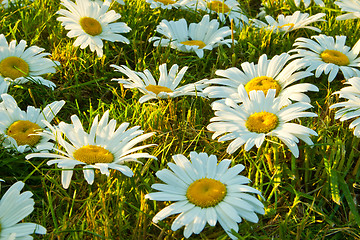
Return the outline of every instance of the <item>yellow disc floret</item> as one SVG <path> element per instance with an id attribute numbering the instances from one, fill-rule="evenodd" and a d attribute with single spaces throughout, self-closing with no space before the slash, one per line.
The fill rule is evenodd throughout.
<path id="1" fill-rule="evenodd" d="M 173 4 L 177 2 L 173 0 L 154 0 L 157 2 L 163 3 L 165 5 Z"/>
<path id="2" fill-rule="evenodd" d="M 214 207 L 223 200 L 226 195 L 227 191 L 226 186 L 222 183 L 220 181 L 208 178 L 203 178 L 195 181 L 187 188 L 186 196 L 190 202 L 199 207 L 203 208 Z"/>
<path id="3" fill-rule="evenodd" d="M 250 115 L 245 124 L 248 130 L 252 132 L 261 133 L 267 133 L 276 128 L 279 122 L 278 118 L 275 114 L 268 112 L 262 111 L 264 112 L 258 112 L 251 115 Z"/>
<path id="4" fill-rule="evenodd" d="M 94 36 L 98 35 L 102 33 L 102 27 L 100 23 L 95 19 L 90 17 L 82 17 L 80 20 L 80 24 L 83 30 L 88 34 Z"/>
<path id="5" fill-rule="evenodd" d="M 179 42 L 182 44 L 190 46 L 198 46 L 200 50 L 201 49 L 204 48 L 206 45 L 203 41 L 199 40 L 188 40 L 190 41 Z"/>
<path id="6" fill-rule="evenodd" d="M 277 96 L 281 89 L 281 87 L 277 81 L 270 77 L 264 76 L 259 76 L 261 77 L 256 77 L 251 80 L 245 85 L 245 89 L 248 93 L 253 90 L 262 90 L 266 96 L 268 90 L 271 89 L 276 89 L 276 94 Z"/>
<path id="7" fill-rule="evenodd" d="M 14 56 L 11 56 L 4 59 L 0 62 L 0 74 L 4 77 L 8 77 L 12 79 L 14 79 L 28 75 L 29 71 L 29 65 L 22 59 L 18 57 Z"/>
<path id="8" fill-rule="evenodd" d="M 113 154 L 104 148 L 100 146 L 94 145 L 85 145 L 87 146 L 83 146 L 75 151 L 74 150 L 73 157 L 77 160 L 83 162 L 87 164 L 104 163 L 109 163 L 113 162 L 114 158 Z"/>
<path id="9" fill-rule="evenodd" d="M 6 134 L 16 140 L 18 146 L 23 145 L 35 146 L 40 141 L 41 137 L 42 136 L 36 135 L 31 135 L 43 130 L 41 128 L 41 127 L 35 123 L 25 120 L 20 120 L 11 124 L 8 128 Z"/>
<path id="10" fill-rule="evenodd" d="M 324 62 L 328 63 L 332 63 L 341 66 L 345 66 L 349 64 L 350 62 L 348 57 L 344 54 L 339 51 L 335 50 L 331 50 L 325 49 L 320 55 L 320 56 Z"/>
<path id="11" fill-rule="evenodd" d="M 212 1 L 207 3 L 207 7 L 212 10 L 217 12 L 218 13 L 228 13 L 230 10 L 230 8 L 225 4 L 221 1 L 214 0 L 216 1 Z"/>
<path id="12" fill-rule="evenodd" d="M 173 92 L 172 90 L 167 87 L 157 85 L 153 85 L 151 84 L 147 86 L 146 85 L 145 89 L 154 93 L 157 95 L 158 94 L 161 92 Z"/>

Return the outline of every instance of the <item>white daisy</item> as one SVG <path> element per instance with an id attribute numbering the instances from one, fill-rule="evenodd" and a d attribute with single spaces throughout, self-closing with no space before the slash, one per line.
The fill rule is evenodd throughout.
<path id="1" fill-rule="evenodd" d="M 248 23 L 248 19 L 237 0 L 184 0 L 179 3 L 183 7 L 181 8 L 196 10 L 202 10 L 210 14 L 217 14 L 221 22 L 225 23 L 228 18 L 230 23 L 232 19 L 236 27 L 242 28 L 243 25 Z"/>
<path id="2" fill-rule="evenodd" d="M 336 18 L 336 20 L 344 20 L 349 19 L 360 18 L 360 1 L 358 0 L 337 0 L 339 1 L 335 1 L 335 4 L 340 7 L 342 11 L 347 12 L 349 13 L 342 15 L 341 15 Z"/>
<path id="3" fill-rule="evenodd" d="M 317 133 L 313 130 L 298 124 L 288 122 L 301 117 L 313 117 L 318 116 L 314 113 L 304 111 L 312 107 L 310 103 L 299 102 L 288 105 L 284 107 L 280 105 L 280 99 L 275 97 L 276 89 L 268 89 L 266 96 L 263 91 L 252 91 L 248 94 L 243 86 L 240 84 L 238 93 L 244 101 L 240 106 L 230 99 L 226 99 L 225 103 L 221 102 L 214 102 L 212 105 L 213 110 L 215 110 L 215 117 L 209 119 L 211 123 L 207 126 L 208 130 L 215 132 L 212 137 L 214 139 L 219 136 L 223 135 L 217 140 L 222 141 L 234 140 L 228 145 L 227 152 L 230 154 L 234 153 L 240 147 L 245 144 L 245 151 L 250 150 L 255 144 L 258 149 L 261 146 L 266 136 L 271 136 L 279 138 L 290 150 L 295 157 L 299 158 L 299 152 L 297 144 L 300 139 L 309 145 L 314 145 L 309 136 L 313 135 L 317 136 Z"/>
<path id="4" fill-rule="evenodd" d="M 66 101 L 56 101 L 48 105 L 42 110 L 29 105 L 26 111 L 22 111 L 17 105 L 17 103 L 13 97 L 7 94 L 2 94 L 1 97 L 3 100 L 0 104 L 0 134 L 2 134 L 5 139 L 2 143 L 3 147 L 17 150 L 18 152 L 35 151 L 46 151 L 53 148 L 53 144 L 49 140 L 49 138 L 38 136 L 40 135 L 34 134 L 42 130 L 46 127 L 42 120 L 51 121 L 64 105 Z"/>
<path id="5" fill-rule="evenodd" d="M 158 201 L 176 201 L 156 214 L 153 219 L 155 223 L 169 216 L 181 213 L 176 218 L 172 224 L 171 229 L 175 231 L 184 226 L 184 235 L 187 239 L 192 233 L 199 234 L 203 229 L 207 223 L 211 226 L 216 226 L 217 220 L 229 236 L 233 239 L 238 239 L 229 231 L 232 229 L 238 231 L 238 223 L 242 221 L 242 218 L 255 223 L 259 222 L 256 213 L 260 214 L 264 214 L 264 205 L 255 197 L 251 193 L 262 195 L 259 191 L 247 185 L 251 180 L 239 174 L 245 168 L 241 163 L 229 168 L 231 161 L 226 159 L 217 164 L 217 159 L 215 155 L 209 155 L 203 152 L 201 153 L 191 152 L 190 155 L 191 162 L 182 154 L 175 155 L 171 158 L 176 162 L 167 164 L 172 171 L 165 169 L 156 172 L 156 176 L 166 184 L 159 183 L 153 184 L 152 188 L 160 192 L 148 193 L 145 198 Z"/>
<path id="6" fill-rule="evenodd" d="M 262 90 L 266 94 L 269 89 L 276 89 L 276 94 L 281 100 L 281 105 L 286 105 L 291 103 L 290 99 L 295 101 L 308 102 L 312 100 L 303 92 L 312 91 L 318 91 L 318 89 L 315 85 L 307 83 L 293 84 L 298 81 L 312 75 L 312 73 L 305 71 L 296 71 L 304 66 L 296 60 L 289 63 L 290 55 L 284 52 L 280 55 L 276 55 L 270 60 L 267 59 L 267 55 L 263 54 L 259 59 L 257 64 L 247 62 L 241 63 L 242 70 L 234 67 L 224 70 L 217 70 L 215 74 L 222 77 L 218 78 L 210 79 L 207 83 L 216 85 L 205 88 L 203 92 L 210 98 L 230 98 L 237 103 L 242 102 L 241 95 L 238 94 L 238 89 L 239 85 L 244 85 L 246 90 L 248 93 L 253 90 Z"/>
<path id="7" fill-rule="evenodd" d="M 151 144 L 134 147 L 137 144 L 151 137 L 154 133 L 150 133 L 144 134 L 140 127 L 136 126 L 126 130 L 130 123 L 123 123 L 116 129 L 117 122 L 113 119 L 109 120 L 109 111 L 106 111 L 100 121 L 98 114 L 94 119 L 91 127 L 89 133 L 85 132 L 79 118 L 75 115 L 71 116 L 72 125 L 60 121 L 58 126 L 54 127 L 47 123 L 46 124 L 52 132 L 43 131 L 40 135 L 46 137 L 50 137 L 57 142 L 58 146 L 52 149 L 58 153 L 35 153 L 27 155 L 26 159 L 37 157 L 54 159 L 47 162 L 48 165 L 57 164 L 58 167 L 63 169 L 62 174 L 62 184 L 64 188 L 68 188 L 73 174 L 73 168 L 77 165 L 83 165 L 83 171 L 86 181 L 91 185 L 94 181 L 94 169 L 99 169 L 101 173 L 109 176 L 109 169 L 115 169 L 130 177 L 134 174 L 128 166 L 124 165 L 125 162 L 132 161 L 139 162 L 138 158 L 157 158 L 147 153 L 133 153 L 156 144 Z"/>
<path id="8" fill-rule="evenodd" d="M 69 10 L 61 9 L 56 13 L 64 16 L 56 18 L 61 21 L 66 30 L 70 30 L 66 35 L 71 38 L 76 37 L 76 39 L 73 45 L 78 46 L 83 49 L 89 46 L 92 52 L 96 51 L 98 57 L 103 57 L 103 44 L 102 40 L 107 40 L 113 42 L 117 41 L 129 44 L 128 39 L 118 33 L 127 33 L 132 29 L 123 22 L 113 22 L 119 19 L 122 16 L 113 10 L 109 11 L 108 10 L 112 1 L 106 0 L 101 4 L 87 0 L 76 0 L 75 3 L 69 0 L 62 0 L 61 4 Z"/>
<path id="9" fill-rule="evenodd" d="M 219 23 L 216 19 L 210 20 L 209 15 L 205 15 L 199 23 L 190 23 L 189 28 L 185 19 L 181 19 L 177 21 L 172 21 L 162 20 L 155 30 L 164 36 L 160 37 L 151 37 L 148 41 L 154 41 L 154 46 L 161 46 L 166 47 L 170 45 L 170 47 L 184 52 L 195 52 L 199 58 L 203 58 L 204 50 L 211 50 L 216 47 L 224 44 L 230 47 L 232 42 L 232 39 L 224 39 L 231 35 L 231 31 L 229 27 L 223 27 L 219 28 Z"/>
<path id="10" fill-rule="evenodd" d="M 174 8 L 178 8 L 182 5 L 178 4 L 183 0 L 146 0 L 146 2 L 150 4 L 150 8 L 154 9 L 155 8 L 170 9 Z"/>
<path id="11" fill-rule="evenodd" d="M 356 76 L 360 76 L 360 72 L 358 68 L 360 67 L 360 57 L 358 57 L 360 50 L 360 41 L 358 41 L 352 49 L 345 45 L 346 36 L 335 36 L 335 42 L 333 37 L 320 34 L 320 35 L 310 37 L 316 40 L 316 41 L 306 38 L 297 38 L 294 44 L 292 45 L 298 47 L 288 52 L 294 52 L 297 54 L 292 55 L 292 58 L 299 58 L 301 62 L 305 63 L 306 68 L 308 65 L 308 70 L 311 71 L 315 70 L 315 77 L 319 78 L 322 73 L 329 74 L 328 79 L 329 82 L 333 81 L 340 69 L 343 74 L 345 79 L 347 79 Z"/>
<path id="12" fill-rule="evenodd" d="M 354 135 L 359 138 L 360 136 L 360 117 L 359 119 L 360 113 L 360 77 L 354 77 L 349 79 L 345 84 L 350 84 L 351 86 L 344 87 L 339 91 L 332 93 L 335 94 L 339 94 L 339 97 L 347 99 L 347 101 L 336 103 L 330 106 L 330 109 L 341 107 L 342 108 L 335 112 L 335 119 L 340 119 L 340 121 L 344 121 L 355 118 L 355 120 L 349 124 L 349 128 L 354 128 Z"/>
<path id="13" fill-rule="evenodd" d="M 184 75 L 188 67 L 183 67 L 178 73 L 178 65 L 176 64 L 172 66 L 168 74 L 166 65 L 165 63 L 159 66 L 160 76 L 158 83 L 154 78 L 149 70 L 146 69 L 144 72 L 138 72 L 130 70 L 126 65 L 119 66 L 115 65 L 109 65 L 115 68 L 115 70 L 124 74 L 129 78 L 127 79 L 119 79 L 115 78 L 111 81 L 117 81 L 122 84 L 126 88 L 138 88 L 141 92 L 146 94 L 139 99 L 139 103 L 143 103 L 151 99 L 173 98 L 184 95 L 203 96 L 202 90 L 207 86 L 206 80 L 202 80 L 195 83 L 186 84 L 186 85 L 179 87 L 178 86 Z"/>
<path id="14" fill-rule="evenodd" d="M 43 48 L 40 48 L 36 46 L 32 46 L 26 49 L 27 45 L 25 40 L 21 40 L 17 46 L 16 39 L 8 43 L 4 35 L 0 33 L 0 85 L 4 86 L 6 85 L 8 86 L 13 83 L 16 84 L 21 84 L 25 83 L 29 81 L 44 85 L 53 89 L 57 86 L 54 83 L 39 76 L 50 73 L 55 73 L 56 71 L 55 67 L 60 63 L 44 57 L 50 55 L 49 53 L 45 53 Z"/>
<path id="15" fill-rule="evenodd" d="M 310 26 L 306 26 L 314 22 L 321 21 L 325 21 L 324 19 L 320 19 L 326 15 L 325 13 L 319 13 L 309 17 L 309 13 L 301 13 L 300 11 L 296 11 L 293 15 L 289 16 L 285 16 L 281 13 L 278 17 L 278 22 L 272 17 L 268 15 L 264 17 L 267 22 L 267 24 L 259 20 L 255 19 L 250 19 L 254 22 L 254 26 L 260 28 L 264 28 L 273 32 L 273 33 L 284 32 L 284 34 L 302 28 L 310 29 L 320 33 L 322 31 L 318 28 Z"/>
<path id="16" fill-rule="evenodd" d="M 20 193 L 24 186 L 23 182 L 19 181 L 12 185 L 5 193 L 2 197 L 0 201 L 0 239 L 3 240 L 30 239 L 34 239 L 29 234 L 46 234 L 46 230 L 43 226 L 34 223 L 24 222 L 18 223 L 30 214 L 34 209 L 35 201 L 31 198 L 33 194 L 29 191 L 24 192 Z"/>
<path id="17" fill-rule="evenodd" d="M 306 9 L 307 8 L 309 7 L 311 2 L 313 1 L 311 0 L 294 0 L 295 5 L 299 8 L 302 1 Z M 318 5 L 322 7 L 325 7 L 325 5 L 323 1 L 321 0 L 313 0 L 314 4 Z"/>

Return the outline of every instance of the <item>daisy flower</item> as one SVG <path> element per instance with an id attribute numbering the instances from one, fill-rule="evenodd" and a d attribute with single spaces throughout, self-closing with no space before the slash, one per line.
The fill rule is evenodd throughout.
<path id="1" fill-rule="evenodd" d="M 339 0 L 334 3 L 339 7 L 340 7 L 342 11 L 347 12 L 349 13 L 342 15 L 341 15 L 336 18 L 336 20 L 344 20 L 349 19 L 360 18 L 360 1 L 358 0 Z"/>
<path id="2" fill-rule="evenodd" d="M 149 70 L 146 69 L 144 72 L 139 72 L 133 71 L 124 65 L 120 66 L 114 65 L 109 65 L 115 68 L 115 70 L 124 74 L 129 78 L 127 79 L 119 79 L 115 78 L 111 80 L 122 84 L 126 88 L 138 88 L 141 92 L 146 94 L 139 99 L 139 103 L 143 103 L 151 99 L 159 99 L 174 98 L 179 96 L 188 95 L 199 96 L 203 97 L 205 95 L 201 92 L 207 85 L 206 80 L 202 80 L 195 83 L 192 83 L 179 87 L 178 86 L 184 75 L 188 67 L 183 67 L 178 73 L 178 65 L 174 64 L 171 68 L 168 74 L 166 63 L 159 65 L 160 77 L 157 83 Z"/>
<path id="3" fill-rule="evenodd" d="M 85 132 L 79 118 L 75 115 L 71 116 L 71 124 L 60 122 L 58 126 L 54 127 L 45 121 L 50 130 L 39 133 L 42 136 L 51 138 L 57 142 L 58 146 L 52 149 L 58 153 L 35 153 L 27 155 L 25 159 L 30 159 L 34 157 L 49 158 L 54 159 L 47 162 L 48 165 L 57 164 L 58 167 L 63 169 L 61 178 L 63 187 L 68 189 L 73 173 L 73 168 L 77 165 L 82 165 L 85 179 L 91 185 L 94 181 L 94 169 L 99 169 L 101 173 L 109 176 L 109 169 L 118 170 L 130 178 L 133 174 L 132 170 L 123 163 L 130 161 L 139 162 L 138 158 L 157 158 L 147 153 L 133 153 L 156 144 L 151 144 L 134 147 L 137 144 L 151 137 L 154 133 L 143 134 L 143 132 L 138 125 L 127 130 L 129 123 L 123 123 L 116 129 L 117 122 L 113 119 L 109 120 L 109 111 L 106 111 L 100 120 L 98 114 L 94 119 L 89 132 Z"/>
<path id="4" fill-rule="evenodd" d="M 247 62 L 241 63 L 242 70 L 234 67 L 224 70 L 218 70 L 214 73 L 221 77 L 212 79 L 207 81 L 208 84 L 215 84 L 215 86 L 211 86 L 204 89 L 204 94 L 211 98 L 230 98 L 237 103 L 242 102 L 241 95 L 238 94 L 238 89 L 239 85 L 243 85 L 248 93 L 253 90 L 261 90 L 266 94 L 269 89 L 276 89 L 276 96 L 282 99 L 281 105 L 285 105 L 290 104 L 292 100 L 304 102 L 311 102 L 310 98 L 303 92 L 312 91 L 318 91 L 318 89 L 315 85 L 307 83 L 292 84 L 302 79 L 312 75 L 312 73 L 305 71 L 296 71 L 301 68 L 302 68 L 304 64 L 300 64 L 299 61 L 293 61 L 289 63 L 290 55 L 286 53 L 282 53 L 281 55 L 276 55 L 270 60 L 267 59 L 267 55 L 263 54 L 259 59 L 257 64 Z"/>
<path id="5" fill-rule="evenodd" d="M 228 18 L 230 23 L 232 19 L 236 27 L 242 28 L 243 25 L 248 23 L 248 19 L 244 12 L 241 8 L 239 3 L 235 0 L 184 0 L 180 2 L 182 8 L 194 10 L 194 11 L 201 10 L 206 12 L 210 14 L 217 14 L 221 22 L 225 23 Z"/>
<path id="6" fill-rule="evenodd" d="M 29 81 L 44 85 L 53 89 L 57 86 L 54 83 L 41 77 L 40 75 L 51 73 L 55 73 L 56 71 L 55 67 L 60 63 L 44 57 L 50 55 L 49 53 L 45 53 L 43 48 L 40 48 L 36 46 L 32 46 L 26 49 L 27 46 L 26 41 L 22 40 L 17 45 L 16 39 L 8 43 L 4 35 L 0 33 L 0 86 L 7 86 L 6 89 L 11 84 L 22 84 Z"/>
<path id="7" fill-rule="evenodd" d="M 103 57 L 103 44 L 102 40 L 107 40 L 112 42 L 119 41 L 128 44 L 129 40 L 118 33 L 127 33 L 132 29 L 123 22 L 113 22 L 119 19 L 122 16 L 113 10 L 109 11 L 108 10 L 112 1 L 106 0 L 102 4 L 88 0 L 76 0 L 75 3 L 69 0 L 62 0 L 61 4 L 69 10 L 61 9 L 56 13 L 64 16 L 56 18 L 61 21 L 66 30 L 70 30 L 66 35 L 71 38 L 76 37 L 76 39 L 73 45 L 78 46 L 83 49 L 89 46 L 92 52 L 96 51 L 98 57 Z"/>
<path id="8" fill-rule="evenodd" d="M 174 8 L 178 8 L 182 5 L 178 4 L 183 0 L 146 0 L 146 2 L 150 4 L 150 8 L 154 9 L 155 8 L 170 9 Z"/>
<path id="9" fill-rule="evenodd" d="M 144 198 L 159 201 L 176 201 L 156 214 L 153 219 L 155 223 L 169 216 L 181 213 L 176 218 L 172 224 L 171 229 L 175 231 L 184 226 L 184 235 L 187 239 L 192 233 L 199 234 L 203 229 L 207 223 L 211 226 L 215 226 L 218 221 L 231 239 L 238 239 L 230 233 L 232 229 L 238 232 L 238 224 L 244 219 L 256 223 L 258 222 L 258 217 L 255 213 L 264 214 L 264 205 L 254 196 L 250 193 L 261 195 L 259 191 L 247 185 L 251 180 L 239 174 L 245 168 L 241 163 L 229 168 L 231 160 L 225 159 L 218 163 L 215 155 L 209 155 L 205 153 L 190 152 L 191 163 L 182 153 L 172 157 L 175 163 L 167 163 L 171 170 L 165 169 L 157 171 L 155 175 L 165 183 L 157 183 L 150 186 L 154 189 L 160 191 L 147 194 Z"/>
<path id="10" fill-rule="evenodd" d="M 48 105 L 42 110 L 29 105 L 26 111 L 22 111 L 17 105 L 17 103 L 11 95 L 6 94 L 2 94 L 1 97 L 3 100 L 0 104 L 0 134 L 2 134 L 5 139 L 2 143 L 3 147 L 17 150 L 18 152 L 35 151 L 46 151 L 52 148 L 53 144 L 49 142 L 50 138 L 42 137 L 36 134 L 44 130 L 46 126 L 42 121 L 43 120 L 51 121 L 65 104 L 65 101 L 56 101 Z"/>
<path id="11" fill-rule="evenodd" d="M 231 31 L 229 27 L 223 27 L 219 28 L 219 23 L 216 19 L 210 20 L 209 15 L 205 15 L 199 23 L 190 23 L 189 28 L 185 19 L 181 19 L 177 21 L 172 21 L 162 20 L 155 30 L 164 36 L 160 37 L 152 37 L 148 40 L 154 42 L 153 45 L 157 47 L 158 45 L 165 47 L 169 46 L 174 49 L 185 52 L 195 52 L 199 58 L 202 58 L 204 54 L 204 50 L 211 50 L 216 47 L 224 44 L 230 47 L 232 42 L 232 39 L 224 39 L 231 35 Z"/>
<path id="12" fill-rule="evenodd" d="M 314 22 L 321 21 L 325 21 L 324 19 L 320 19 L 326 15 L 325 13 L 319 13 L 309 17 L 309 13 L 301 13 L 300 11 L 296 11 L 293 15 L 289 16 L 285 16 L 281 13 L 278 17 L 278 22 L 272 17 L 268 15 L 264 17 L 267 22 L 267 24 L 261 21 L 256 19 L 252 19 L 256 27 L 260 28 L 264 28 L 273 32 L 273 33 L 284 32 L 284 34 L 301 28 L 305 28 L 313 30 L 317 32 L 321 32 L 322 31 L 318 28 L 310 26 L 306 26 Z"/>
<path id="13" fill-rule="evenodd" d="M 335 119 L 340 119 L 340 121 L 345 121 L 351 119 L 356 119 L 350 123 L 349 128 L 354 128 L 354 135 L 359 138 L 360 136 L 360 118 L 358 118 L 360 115 L 360 77 L 354 77 L 349 79 L 345 84 L 352 85 L 343 88 L 339 91 L 332 93 L 335 94 L 339 94 L 339 97 L 347 99 L 347 101 L 336 103 L 330 106 L 330 109 L 341 107 L 342 108 L 335 112 Z"/>
<path id="14" fill-rule="evenodd" d="M 46 234 L 46 230 L 43 226 L 34 223 L 24 222 L 19 223 L 33 211 L 35 202 L 32 198 L 32 193 L 28 191 L 20 193 L 24 186 L 24 182 L 18 181 L 9 188 L 2 197 L 0 201 L 0 239 L 4 240 L 21 239 L 34 239 L 29 235 L 34 233 L 39 234 Z"/>
<path id="15" fill-rule="evenodd" d="M 303 112 L 313 106 L 311 104 L 303 102 L 298 102 L 282 107 L 279 98 L 275 98 L 276 89 L 268 89 L 266 96 L 263 91 L 251 91 L 248 95 L 243 85 L 240 85 L 238 91 L 244 101 L 240 106 L 230 99 L 226 99 L 225 103 L 223 102 L 214 102 L 212 107 L 215 112 L 215 117 L 211 118 L 207 129 L 215 132 L 212 137 L 214 139 L 223 134 L 217 141 L 224 141 L 233 140 L 226 149 L 229 154 L 233 153 L 245 143 L 245 151 L 250 150 L 255 144 L 258 149 L 262 144 L 267 136 L 278 137 L 290 150 L 295 157 L 299 158 L 299 150 L 297 144 L 300 139 L 309 145 L 314 145 L 309 136 L 312 135 L 317 136 L 317 133 L 313 130 L 298 124 L 288 122 L 301 117 L 313 117 L 318 116 L 313 112 Z"/>
<path id="16" fill-rule="evenodd" d="M 360 76 L 360 71 L 356 68 L 360 67 L 360 57 L 358 57 L 360 50 L 360 41 L 358 41 L 352 49 L 345 45 L 346 36 L 335 36 L 335 42 L 333 37 L 320 34 L 320 35 L 310 37 L 316 40 L 316 41 L 306 38 L 297 38 L 294 44 L 292 45 L 298 47 L 288 52 L 294 52 L 297 54 L 292 55 L 292 58 L 297 58 L 308 67 L 307 71 L 311 71 L 315 70 L 315 77 L 319 78 L 322 73 L 329 74 L 328 79 L 329 82 L 333 81 L 340 69 L 343 74 L 345 79 L 347 79 L 356 76 Z"/>

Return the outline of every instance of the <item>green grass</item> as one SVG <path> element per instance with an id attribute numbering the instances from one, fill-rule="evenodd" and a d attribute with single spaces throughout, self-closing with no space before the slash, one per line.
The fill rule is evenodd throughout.
<path id="1" fill-rule="evenodd" d="M 343 87 L 341 74 L 329 85 L 326 76 L 306 78 L 303 82 L 314 83 L 321 90 L 317 93 L 309 93 L 317 118 L 301 120 L 302 124 L 317 131 L 319 137 L 313 137 L 314 147 L 299 143 L 300 157 L 296 160 L 284 145 L 276 139 L 267 140 L 259 150 L 255 148 L 246 153 L 242 148 L 231 155 L 225 153 L 229 142 L 217 142 L 206 128 L 213 113 L 210 100 L 197 97 L 182 97 L 171 100 L 151 101 L 143 104 L 137 103 L 142 94 L 136 90 L 126 89 L 110 79 L 123 76 L 111 68 L 109 64 L 126 65 L 133 70 L 141 71 L 148 69 L 157 77 L 159 64 L 189 66 L 182 83 L 194 82 L 206 78 L 214 78 L 216 70 L 237 66 L 246 61 L 255 62 L 263 53 L 270 57 L 291 50 L 296 37 L 318 35 L 314 32 L 302 29 L 283 36 L 247 26 L 241 30 L 235 29 L 235 39 L 239 42 L 233 48 L 221 47 L 205 52 L 204 59 L 199 59 L 195 54 L 178 52 L 169 48 L 154 48 L 148 39 L 155 35 L 156 27 L 162 19 L 175 20 L 185 17 L 188 22 L 199 22 L 203 16 L 199 13 L 177 10 L 150 9 L 144 1 L 128 0 L 124 7 L 116 3 L 111 8 L 122 15 L 121 20 L 133 29 L 124 36 L 130 39 L 130 44 L 104 42 L 104 57 L 100 59 L 88 49 L 83 50 L 71 46 L 74 40 L 65 36 L 67 32 L 56 19 L 56 11 L 61 8 L 59 1 L 43 0 L 25 1 L 18 3 L 7 10 L 0 9 L 0 33 L 4 33 L 7 39 L 27 40 L 28 46 L 35 45 L 45 48 L 61 65 L 56 73 L 46 77 L 58 85 L 55 91 L 31 83 L 12 87 L 9 92 L 24 110 L 28 104 L 43 108 L 50 102 L 63 99 L 67 102 L 58 115 L 55 123 L 61 121 L 70 122 L 70 115 L 77 114 L 86 129 L 97 114 L 101 115 L 109 108 L 111 117 L 120 122 L 130 122 L 131 126 L 139 125 L 146 132 L 157 132 L 147 143 L 157 143 L 156 147 L 149 148 L 147 152 L 156 156 L 158 160 L 141 160 L 144 164 L 129 164 L 135 174 L 131 179 L 112 170 L 109 178 L 97 172 L 94 185 L 87 185 L 81 170 L 75 171 L 70 187 L 66 190 L 61 186 L 60 171 L 53 166 L 46 166 L 46 160 L 38 159 L 25 160 L 24 155 L 0 150 L 0 178 L 7 180 L 2 186 L 2 191 L 17 180 L 25 181 L 26 189 L 33 192 L 36 203 L 34 212 L 24 220 L 38 223 L 46 227 L 49 234 L 43 236 L 33 236 L 37 239 L 183 239 L 182 229 L 174 232 L 170 229 L 174 216 L 155 224 L 151 222 L 152 217 L 170 202 L 157 202 L 144 199 L 144 195 L 152 191 L 151 185 L 159 181 L 155 176 L 155 172 L 166 167 L 173 154 L 189 155 L 190 151 L 205 152 L 216 155 L 218 160 L 231 159 L 233 165 L 241 163 L 246 167 L 244 174 L 251 179 L 251 186 L 260 190 L 264 197 L 265 213 L 256 224 L 245 221 L 240 223 L 239 239 L 360 239 L 360 216 L 359 212 L 360 192 L 360 164 L 359 141 L 348 127 L 349 122 L 334 121 L 334 110 L 329 110 L 329 106 L 339 100 L 332 93 Z M 326 5 L 324 9 L 314 5 L 307 9 L 300 9 L 313 14 L 325 12 L 327 22 L 311 24 L 320 28 L 325 35 L 348 35 L 346 45 L 353 46 L 360 36 L 360 20 L 335 21 L 341 11 L 330 1 L 325 1 Z M 279 14 L 289 14 L 298 10 L 291 1 L 281 4 L 276 1 L 267 0 L 269 14 L 275 17 Z M 198 235 L 192 235 L 190 239 L 228 239 L 227 235 L 218 224 L 215 228 L 208 226 Z M 256 16 L 260 2 L 255 0 L 241 2 L 247 13 L 252 17 Z"/>

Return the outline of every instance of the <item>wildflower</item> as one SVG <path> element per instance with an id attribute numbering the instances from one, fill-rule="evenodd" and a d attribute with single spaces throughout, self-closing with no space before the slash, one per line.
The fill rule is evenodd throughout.
<path id="1" fill-rule="evenodd" d="M 35 153 L 27 155 L 25 159 L 30 159 L 35 157 L 46 158 L 54 158 L 46 163 L 49 165 L 57 164 L 58 168 L 62 168 L 62 184 L 64 188 L 68 188 L 73 174 L 73 168 L 77 165 L 82 165 L 85 179 L 91 185 L 94 181 L 94 169 L 99 169 L 101 173 L 109 176 L 109 169 L 114 169 L 119 171 L 130 178 L 133 174 L 132 170 L 123 163 L 130 161 L 138 162 L 138 158 L 157 158 L 147 153 L 133 153 L 135 152 L 155 145 L 152 144 L 133 147 L 137 144 L 151 137 L 154 133 L 143 134 L 143 130 L 139 130 L 139 125 L 126 130 L 130 123 L 123 123 L 116 129 L 117 122 L 113 119 L 109 120 L 109 111 L 106 111 L 100 120 L 98 114 L 94 119 L 91 127 L 89 133 L 85 132 L 77 115 L 71 115 L 72 124 L 60 122 L 58 126 L 54 127 L 47 122 L 45 122 L 51 131 L 43 131 L 40 136 L 51 138 L 57 142 L 58 146 L 52 149 L 55 153 Z"/>
<path id="2" fill-rule="evenodd" d="M 247 185 L 251 180 L 239 174 L 245 168 L 241 163 L 229 168 L 231 161 L 226 158 L 217 164 L 217 159 L 215 155 L 209 155 L 205 153 L 190 152 L 191 163 L 182 153 L 172 157 L 175 163 L 167 163 L 171 170 L 165 169 L 156 172 L 156 176 L 166 184 L 159 183 L 153 184 L 152 188 L 159 191 L 147 194 L 145 198 L 158 201 L 176 201 L 163 209 L 154 216 L 153 221 L 155 223 L 169 216 L 180 213 L 176 218 L 172 224 L 171 229 L 175 231 L 184 226 L 184 235 L 187 239 L 192 233 L 199 234 L 204 228 L 207 222 L 211 226 L 215 226 L 218 221 L 231 239 L 238 239 L 229 231 L 232 229 L 237 232 L 238 230 L 238 223 L 245 219 L 251 222 L 258 223 L 258 217 L 255 213 L 264 214 L 264 205 L 254 196 L 248 193 L 254 193 L 262 196 L 259 191 Z"/>
<path id="3" fill-rule="evenodd" d="M 303 102 L 297 102 L 284 107 L 280 105 L 280 99 L 275 97 L 276 89 L 268 89 L 266 96 L 263 91 L 251 91 L 248 95 L 243 85 L 239 85 L 238 93 L 244 101 L 241 105 L 237 105 L 233 100 L 227 98 L 225 102 L 214 102 L 212 107 L 215 112 L 215 117 L 211 118 L 207 129 L 214 132 L 213 139 L 223 134 L 217 141 L 224 141 L 233 140 L 226 149 L 229 154 L 233 153 L 245 143 L 245 151 L 250 150 L 255 144 L 258 149 L 262 144 L 267 136 L 271 136 L 279 138 L 290 150 L 295 157 L 299 158 L 299 150 L 297 144 L 300 139 L 309 145 L 313 145 L 309 135 L 318 135 L 315 131 L 296 123 L 288 122 L 301 117 L 313 117 L 318 116 L 314 113 L 303 111 L 312 107 L 311 104 Z"/>
<path id="4" fill-rule="evenodd" d="M 19 152 L 36 151 L 34 152 L 42 151 L 46 151 L 52 148 L 53 144 L 49 142 L 50 138 L 42 137 L 36 134 L 45 129 L 45 124 L 41 121 L 44 120 L 51 121 L 61 109 L 65 103 L 65 101 L 55 101 L 49 104 L 42 110 L 29 105 L 26 111 L 21 110 L 17 105 L 17 103 L 11 95 L 6 94 L 2 94 L 1 97 L 3 100 L 0 104 L 0 132 L 5 138 L 2 143 L 3 147 L 10 149 L 14 149 Z"/>
<path id="5" fill-rule="evenodd" d="M 103 57 L 103 44 L 102 40 L 107 40 L 113 42 L 119 41 L 128 44 L 130 41 L 119 33 L 128 33 L 131 29 L 123 22 L 113 22 L 119 19 L 122 16 L 113 10 L 109 11 L 108 10 L 112 1 L 108 0 L 105 0 L 102 4 L 98 2 L 94 2 L 90 0 L 76 0 L 75 3 L 69 0 L 62 0 L 61 4 L 69 10 L 60 9 L 57 13 L 63 16 L 57 18 L 58 21 L 61 21 L 66 30 L 70 30 L 66 35 L 71 38 L 76 37 L 76 39 L 73 45 L 78 46 L 83 49 L 89 46 L 92 52 L 96 51 L 98 57 Z"/>

